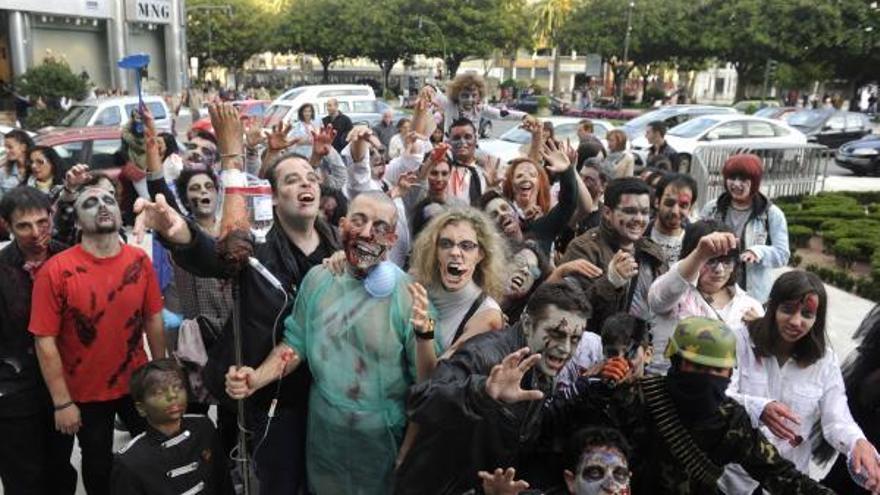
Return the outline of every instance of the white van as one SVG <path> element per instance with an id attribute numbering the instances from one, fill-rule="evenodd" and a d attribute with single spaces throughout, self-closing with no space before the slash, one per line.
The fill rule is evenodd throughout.
<path id="1" fill-rule="evenodd" d="M 138 108 L 138 96 L 125 96 L 83 100 L 73 104 L 65 115 L 59 122 L 59 127 L 117 126 L 124 126 L 130 119 L 131 112 Z M 152 114 L 155 121 L 156 127 L 159 132 L 170 132 L 172 128 L 172 118 L 163 98 L 158 96 L 143 96 L 144 102 Z"/>
<path id="2" fill-rule="evenodd" d="M 269 106 L 264 113 L 263 128 L 270 128 L 279 122 L 295 122 L 297 118 L 297 112 L 303 104 L 310 103 L 314 106 L 316 113 L 316 120 L 321 118 L 327 114 L 326 104 L 329 99 L 336 99 L 339 104 L 339 110 L 345 114 L 351 114 L 374 113 L 376 97 L 372 88 L 367 85 L 334 84 L 330 85 L 322 85 L 302 86 L 286 91 Z"/>

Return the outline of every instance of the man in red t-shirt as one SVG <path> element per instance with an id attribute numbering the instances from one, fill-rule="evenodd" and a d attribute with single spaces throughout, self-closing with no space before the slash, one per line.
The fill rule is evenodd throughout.
<path id="1" fill-rule="evenodd" d="M 118 233 L 121 222 L 121 214 L 113 193 L 96 186 L 82 190 L 74 204 L 77 222 L 82 232 L 81 244 L 60 253 L 45 263 L 35 281 L 29 330 L 36 336 L 36 348 L 41 370 L 55 406 L 55 423 L 58 430 L 69 435 L 76 434 L 81 446 L 83 482 L 89 495 L 109 494 L 114 418 L 118 413 L 134 435 L 144 430 L 144 423 L 136 411 L 128 393 L 130 373 L 148 360 L 142 343 L 145 331 L 153 358 L 164 358 L 165 350 L 161 312 L 163 304 L 155 273 L 150 260 L 143 251 L 122 243 Z"/>

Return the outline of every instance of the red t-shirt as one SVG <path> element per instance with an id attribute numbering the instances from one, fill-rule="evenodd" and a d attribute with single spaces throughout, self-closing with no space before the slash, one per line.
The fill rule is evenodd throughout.
<path id="1" fill-rule="evenodd" d="M 72 399 L 77 402 L 111 401 L 129 393 L 129 381 L 132 371 L 147 361 L 143 343 L 143 336 L 147 319 L 162 310 L 163 303 L 155 272 L 148 256 L 140 249 L 124 244 L 119 254 L 109 258 L 96 258 L 77 245 L 53 257 L 39 270 L 34 284 L 29 331 L 37 336 L 55 336 L 63 367 L 64 376 Z"/>

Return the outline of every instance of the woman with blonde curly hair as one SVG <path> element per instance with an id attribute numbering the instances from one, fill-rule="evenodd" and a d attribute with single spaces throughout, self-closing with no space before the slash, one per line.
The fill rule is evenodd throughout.
<path id="1" fill-rule="evenodd" d="M 492 221 L 480 211 L 472 208 L 454 208 L 434 217 L 417 237 L 414 245 L 410 271 L 415 280 L 425 288 L 438 316 L 435 328 L 435 352 L 449 354 L 456 345 L 479 333 L 500 329 L 503 325 L 502 311 L 498 302 L 503 296 L 505 288 L 506 245 L 498 233 Z"/>
<path id="2" fill-rule="evenodd" d="M 447 86 L 445 95 L 436 91 L 432 86 L 425 86 L 422 91 L 442 110 L 445 116 L 445 124 L 444 129 L 448 134 L 451 123 L 461 118 L 467 118 L 477 127 L 481 118 L 492 119 L 517 120 L 529 115 L 523 112 L 512 110 L 495 108 L 485 104 L 483 100 L 486 96 L 486 87 L 485 82 L 481 76 L 469 73 L 459 75 Z"/>

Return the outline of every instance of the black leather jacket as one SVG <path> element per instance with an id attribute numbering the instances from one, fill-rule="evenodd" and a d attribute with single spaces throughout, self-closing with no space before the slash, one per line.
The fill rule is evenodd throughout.
<path id="1" fill-rule="evenodd" d="M 418 436 L 396 474 L 395 494 L 460 494 L 480 484 L 477 474 L 478 470 L 493 470 L 498 467 L 519 466 L 521 459 L 520 454 L 532 448 L 540 433 L 541 401 L 535 401 L 507 404 L 493 400 L 485 393 L 485 382 L 493 366 L 500 363 L 505 356 L 525 346 L 526 342 L 519 324 L 496 332 L 489 332 L 472 338 L 448 359 L 440 361 L 431 379 L 414 386 L 411 390 L 407 410 L 410 421 L 419 424 Z M 529 388 L 533 378 L 531 371 L 523 378 L 523 388 Z"/>

